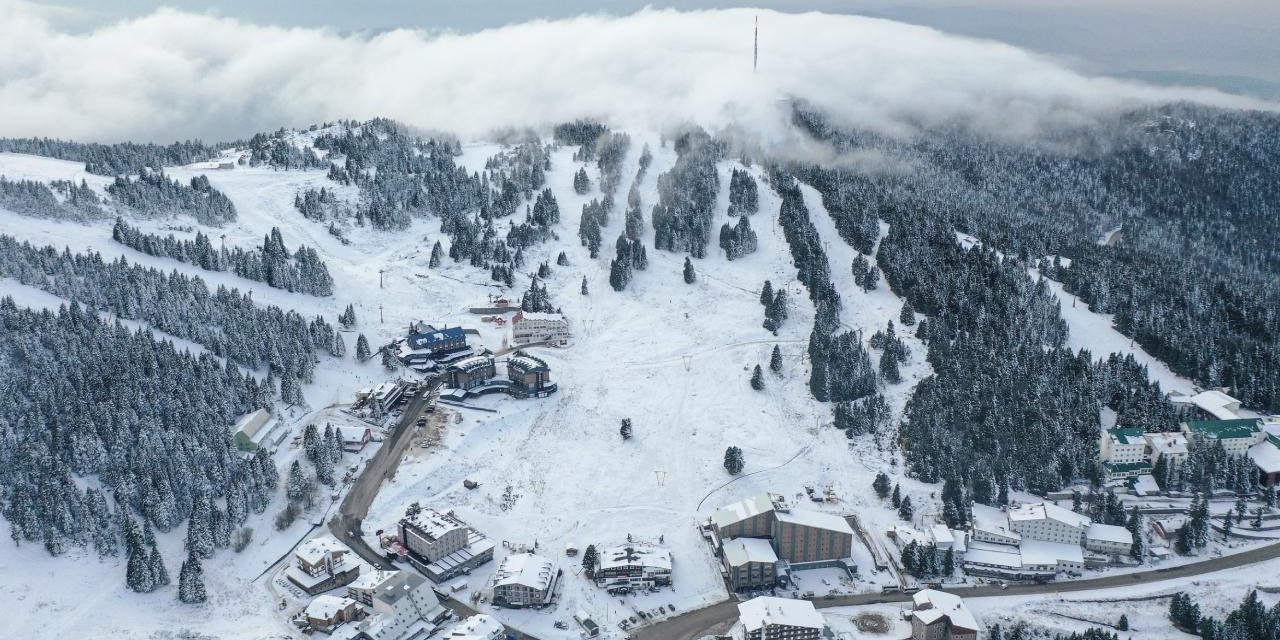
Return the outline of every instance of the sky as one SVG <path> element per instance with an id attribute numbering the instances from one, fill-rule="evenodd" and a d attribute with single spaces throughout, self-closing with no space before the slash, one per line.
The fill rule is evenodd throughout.
<path id="1" fill-rule="evenodd" d="M 0 136 L 51 136 L 100 141 L 244 138 L 255 132 L 342 118 L 386 116 L 429 130 L 439 129 L 474 138 L 502 128 L 539 127 L 579 117 L 593 117 L 618 126 L 660 127 L 692 122 L 714 129 L 735 126 L 766 144 L 784 137 L 787 100 L 806 99 L 845 123 L 892 134 L 958 121 L 1002 135 L 1022 137 L 1054 124 L 1077 123 L 1121 109 L 1170 100 L 1191 100 L 1228 107 L 1274 108 L 1274 103 L 1236 94 L 1270 95 L 1222 83 L 1274 72 L 1268 65 L 1199 67 L 1176 64 L 1177 54 L 1156 54 L 1131 43 L 1159 41 L 1155 30 L 1126 29 L 1122 14 L 1169 26 L 1193 19 L 1196 5 L 1175 0 L 1154 5 L 1136 1 L 1087 27 L 1058 18 L 1055 38 L 1039 38 L 1047 12 L 1065 11 L 1079 19 L 1103 10 L 1095 0 L 1067 0 L 1069 8 L 1050 10 L 1037 0 L 987 3 L 981 10 L 939 0 L 914 5 L 920 15 L 952 24 L 935 28 L 897 14 L 909 6 L 833 0 L 782 4 L 787 9 L 649 9 L 618 0 L 590 4 L 569 0 L 553 3 L 498 1 L 392 3 L 313 0 L 305 5 L 230 2 L 215 9 L 193 3 L 122 0 L 105 7 L 0 0 Z M 1227 0 L 1215 22 L 1201 26 L 1198 37 L 1210 39 L 1215 29 L 1234 30 L 1233 45 L 1180 58 L 1190 61 L 1247 59 L 1246 51 L 1273 61 L 1276 43 L 1249 44 L 1249 7 Z M 761 24 L 759 72 L 751 70 L 751 27 L 757 15 Z M 1161 67 L 1140 63 L 1152 57 L 1168 61 Z M 1070 51 L 1057 51 L 1051 42 L 1073 43 Z M 1176 48 L 1192 48 L 1188 33 Z M 981 30 L 1005 30 L 997 39 Z"/>

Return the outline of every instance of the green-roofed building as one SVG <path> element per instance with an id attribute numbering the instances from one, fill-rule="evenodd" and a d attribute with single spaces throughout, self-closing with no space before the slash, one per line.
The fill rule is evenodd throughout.
<path id="1" fill-rule="evenodd" d="M 1258 419 L 1246 418 L 1244 419 L 1189 421 L 1182 423 L 1182 431 L 1187 434 L 1189 440 L 1206 442 L 1219 441 L 1229 455 L 1245 455 L 1250 447 L 1263 441 L 1266 434 L 1261 428 Z"/>
<path id="2" fill-rule="evenodd" d="M 1100 459 L 1104 464 L 1109 479 L 1130 477 L 1129 472 L 1112 471 L 1122 469 L 1129 470 L 1129 465 L 1143 464 L 1150 470 L 1147 451 L 1148 447 L 1143 429 L 1135 427 L 1118 427 L 1105 430 L 1100 439 Z M 1140 473 L 1135 471 L 1132 475 Z"/>

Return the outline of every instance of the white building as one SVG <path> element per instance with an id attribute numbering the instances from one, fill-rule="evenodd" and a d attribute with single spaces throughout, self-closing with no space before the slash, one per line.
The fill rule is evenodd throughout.
<path id="1" fill-rule="evenodd" d="M 1071 544 L 1079 547 L 1083 542 L 1084 532 L 1092 521 L 1087 517 L 1049 503 L 1034 503 L 1011 508 L 1008 512 L 1009 528 L 1021 536 L 1024 543 L 1029 540 Z"/>
<path id="2" fill-rule="evenodd" d="M 1228 455 L 1246 455 L 1250 447 L 1260 443 L 1265 439 L 1266 433 L 1261 429 L 1259 419 L 1245 418 L 1241 419 L 1199 421 L 1188 421 L 1181 424 L 1181 429 L 1190 441 L 1208 443 L 1219 442 Z"/>
<path id="3" fill-rule="evenodd" d="M 516 608 L 531 606 L 540 606 L 550 603 L 554 592 L 557 575 L 556 568 L 550 560 L 539 555 L 528 553 L 517 553 L 506 556 L 493 575 L 486 591 L 487 597 L 497 606 Z"/>
<path id="4" fill-rule="evenodd" d="M 350 583 L 359 576 L 360 564 L 347 547 L 330 535 L 323 535 L 304 542 L 294 552 L 293 562 L 285 571 L 285 577 L 312 596 Z"/>
<path id="5" fill-rule="evenodd" d="M 1031 539 L 1023 541 L 1019 548 L 1023 568 L 1030 571 L 1059 573 L 1066 572 L 1076 572 L 1084 569 L 1084 559 L 1082 549 L 1078 541 L 1070 543 L 1052 542 Z"/>
<path id="6" fill-rule="evenodd" d="M 1009 529 L 1006 523 L 995 522 L 981 523 L 975 523 L 972 530 L 972 541 L 1015 546 L 1021 543 L 1022 538 L 1019 534 Z"/>
<path id="7" fill-rule="evenodd" d="M 1121 526 L 1093 523 L 1085 530 L 1085 548 L 1091 551 L 1108 555 L 1125 555 L 1130 552 L 1133 542 L 1133 536 L 1127 528 Z"/>
<path id="8" fill-rule="evenodd" d="M 1147 444 L 1144 431 L 1140 428 L 1118 428 L 1105 429 L 1100 440 L 1100 460 L 1105 463 L 1120 464 L 1128 464 L 1144 462 L 1148 461 L 1147 452 Z"/>
<path id="9" fill-rule="evenodd" d="M 538 342 L 545 342 L 552 346 L 567 346 L 571 336 L 568 323 L 562 314 L 554 313 L 537 313 L 520 311 L 512 318 L 512 342 L 517 345 Z"/>
<path id="10" fill-rule="evenodd" d="M 347 622 L 357 619 L 362 616 L 363 612 L 355 601 L 349 598 L 325 594 L 318 596 L 311 601 L 303 611 L 303 615 L 312 629 L 324 632 L 330 632 L 337 627 Z"/>
<path id="11" fill-rule="evenodd" d="M 925 589 L 914 594 L 912 598 L 912 640 L 976 640 L 979 630 L 977 620 L 963 602 L 959 596 L 932 589 Z"/>
<path id="12" fill-rule="evenodd" d="M 485 614 L 478 614 L 467 618 L 454 627 L 450 635 L 444 636 L 452 640 L 501 640 L 505 634 L 505 627 L 495 619 Z"/>
<path id="13" fill-rule="evenodd" d="M 364 572 L 355 580 L 347 586 L 347 596 L 366 606 L 371 606 L 374 592 L 381 586 L 398 577 L 401 572 L 394 570 L 373 570 Z"/>
<path id="14" fill-rule="evenodd" d="M 821 636 L 825 629 L 825 622 L 810 601 L 762 596 L 738 604 L 740 622 L 743 626 L 743 640 L 815 640 Z"/>
<path id="15" fill-rule="evenodd" d="M 1150 461 L 1153 465 L 1161 459 L 1165 460 L 1167 465 L 1175 469 L 1185 462 L 1188 456 L 1187 437 L 1180 432 L 1164 432 L 1160 433 L 1148 433 L 1145 437 L 1148 444 Z"/>
<path id="16" fill-rule="evenodd" d="M 446 617 L 446 611 L 439 601 L 430 583 L 418 574 L 406 571 L 398 571 L 393 577 L 384 581 L 373 590 L 370 605 L 372 614 L 357 626 L 360 637 L 372 640 L 405 640 L 422 638 L 432 634 L 437 630 L 437 624 Z"/>
<path id="17" fill-rule="evenodd" d="M 672 558 L 670 550 L 652 545 L 639 543 L 601 550 L 598 554 L 598 564 L 595 575 L 597 584 L 610 589 L 626 589 L 653 588 L 671 584 Z"/>

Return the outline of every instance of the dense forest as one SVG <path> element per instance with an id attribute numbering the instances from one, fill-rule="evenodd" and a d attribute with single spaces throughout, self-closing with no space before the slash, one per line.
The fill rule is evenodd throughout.
<path id="1" fill-rule="evenodd" d="M 1137 110 L 1102 121 L 1051 131 L 1032 141 L 1003 140 L 958 127 L 931 130 L 907 138 L 892 138 L 865 131 L 836 130 L 814 111 L 798 109 L 795 121 L 808 132 L 844 151 L 873 149 L 913 170 L 869 177 L 815 170 L 805 177 L 822 190 L 829 209 L 861 217 L 840 228 L 854 246 L 863 248 L 873 219 L 893 220 L 910 216 L 939 218 L 1013 256 L 1043 263 L 1045 274 L 1060 280 L 1098 311 L 1115 314 L 1117 327 L 1178 372 L 1206 386 L 1226 386 L 1250 407 L 1280 411 L 1280 246 L 1280 180 L 1280 115 L 1260 112 L 1233 112 L 1177 103 Z"/>
<path id="2" fill-rule="evenodd" d="M 104 217 L 108 214 L 102 207 L 103 202 L 96 192 L 83 181 L 78 185 L 72 182 L 56 180 L 48 183 L 26 180 L 9 180 L 0 174 L 0 207 L 22 215 L 40 218 L 75 221 L 80 222 Z"/>
<path id="3" fill-rule="evenodd" d="M 104 144 L 75 142 L 46 138 L 0 138 L 0 152 L 23 153 L 85 163 L 85 170 L 90 173 L 107 176 L 136 175 L 148 168 L 155 170 L 168 166 L 179 166 L 215 158 L 220 150 L 231 147 L 234 143 L 210 146 L 198 141 L 177 142 L 167 145 L 128 143 Z"/>
<path id="4" fill-rule="evenodd" d="M 218 226 L 236 220 L 236 210 L 228 197 L 212 187 L 205 176 L 194 176 L 186 186 L 179 181 L 170 179 L 161 171 L 144 170 L 136 179 L 120 176 L 105 189 L 119 203 L 147 217 L 180 214 L 190 215 L 199 223 L 212 226 Z"/>
<path id="5" fill-rule="evenodd" d="M 8 298 L 0 301 L 0 469 L 0 501 L 14 541 L 39 543 L 55 555 L 72 546 L 91 546 L 102 556 L 118 555 L 126 513 L 141 515 L 147 529 L 170 530 L 189 516 L 195 494 L 203 492 L 223 500 L 219 515 L 236 526 L 251 512 L 263 512 L 277 483 L 275 466 L 264 453 L 245 461 L 236 456 L 228 429 L 238 414 L 271 405 L 275 392 L 208 355 L 193 356 L 145 331 L 133 331 L 102 321 L 95 312 L 74 303 L 55 312 L 21 310 Z M 100 481 L 83 488 L 77 477 L 94 476 Z"/>
<path id="6" fill-rule="evenodd" d="M 170 258 L 211 271 L 229 271 L 240 277 L 265 283 L 276 288 L 319 296 L 328 296 L 333 294 L 333 281 L 327 267 L 314 249 L 302 245 L 293 253 L 286 248 L 280 230 L 274 227 L 269 235 L 264 238 L 262 247 L 248 250 L 239 247 L 214 249 L 208 236 L 198 231 L 193 240 L 180 240 L 171 234 L 164 236 L 144 232 L 117 218 L 112 235 L 114 240 L 149 255 Z"/>

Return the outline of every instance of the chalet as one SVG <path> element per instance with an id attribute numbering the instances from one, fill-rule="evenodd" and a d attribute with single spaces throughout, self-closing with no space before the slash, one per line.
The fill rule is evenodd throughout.
<path id="1" fill-rule="evenodd" d="M 653 545 L 637 543 L 603 550 L 599 552 L 598 561 L 595 577 L 597 584 L 611 590 L 633 590 L 641 588 L 654 588 L 671 584 L 672 558 L 670 551 Z"/>
<path id="2" fill-rule="evenodd" d="M 362 618 L 364 613 L 355 600 L 349 598 L 325 594 L 318 596 L 311 601 L 304 610 L 303 615 L 311 629 L 328 633 L 344 623 Z"/>
<path id="3" fill-rule="evenodd" d="M 976 640 L 979 632 L 979 626 L 976 619 L 964 604 L 959 596 L 932 589 L 926 589 L 913 594 L 911 615 L 912 631 L 911 640 Z"/>
<path id="4" fill-rule="evenodd" d="M 539 555 L 528 553 L 515 553 L 504 558 L 492 577 L 485 593 L 495 606 L 511 608 L 540 607 L 550 603 L 554 594 L 555 586 L 559 573 L 551 561 Z"/>
<path id="5" fill-rule="evenodd" d="M 386 381 L 375 386 L 357 391 L 356 395 L 357 399 L 367 404 L 377 403 L 385 411 L 389 411 L 393 406 L 404 398 L 404 394 L 408 385 L 403 381 Z"/>
<path id="6" fill-rule="evenodd" d="M 535 343 L 544 343 L 550 346 L 562 347 L 568 345 L 570 335 L 568 323 L 562 314 L 554 313 L 537 313 L 520 311 L 512 318 L 512 343 L 520 345 Z"/>
<path id="7" fill-rule="evenodd" d="M 337 430 L 342 442 L 343 450 L 349 452 L 360 452 L 371 439 L 372 435 L 372 431 L 369 427 L 355 426 L 338 426 Z"/>
<path id="8" fill-rule="evenodd" d="M 517 355 L 509 359 L 507 365 L 509 379 L 515 386 L 522 397 L 544 397 L 556 391 L 557 385 L 551 381 L 550 369 L 546 362 L 536 357 L 525 355 Z"/>
<path id="9" fill-rule="evenodd" d="M 815 640 L 821 637 L 826 631 L 825 621 L 810 601 L 762 596 L 738 604 L 739 619 L 743 629 L 742 640 Z"/>
<path id="10" fill-rule="evenodd" d="M 484 384 L 494 377 L 496 373 L 494 359 L 489 356 L 473 356 L 456 362 L 448 367 L 446 374 L 449 386 L 459 389 L 467 390 L 475 388 Z"/>
<path id="11" fill-rule="evenodd" d="M 260 409 L 242 416 L 235 422 L 233 438 L 236 446 L 240 451 L 251 452 L 256 450 L 276 425 L 276 420 L 265 409 Z"/>
<path id="12" fill-rule="evenodd" d="M 291 582 L 311 595 L 317 594 L 349 584 L 359 576 L 359 563 L 348 548 L 331 536 L 323 535 L 305 542 L 294 551 L 293 563 L 285 570 L 286 578 Z"/>

